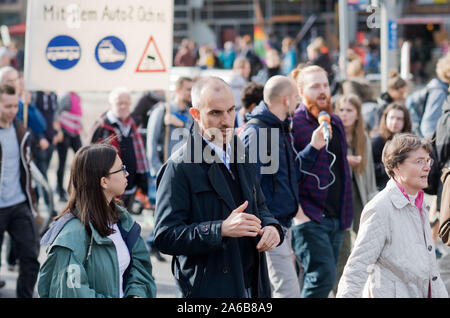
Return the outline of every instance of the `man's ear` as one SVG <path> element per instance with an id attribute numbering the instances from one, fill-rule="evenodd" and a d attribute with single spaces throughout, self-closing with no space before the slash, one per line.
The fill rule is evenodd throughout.
<path id="1" fill-rule="evenodd" d="M 108 188 L 108 184 L 107 179 L 106 177 L 102 177 L 100 180 L 100 185 L 102 189 L 106 190 Z"/>
<path id="2" fill-rule="evenodd" d="M 284 96 L 283 98 L 283 102 L 288 108 L 289 110 L 291 106 L 290 103 L 289 96 Z"/>
<path id="3" fill-rule="evenodd" d="M 200 116 L 199 115 L 199 110 L 193 107 L 192 106 L 189 110 L 189 111 L 191 115 L 194 119 L 194 120 L 198 121 Z"/>
<path id="4" fill-rule="evenodd" d="M 303 100 L 303 97 L 304 91 L 302 87 L 298 87 L 298 91 L 299 99 L 302 100 Z"/>

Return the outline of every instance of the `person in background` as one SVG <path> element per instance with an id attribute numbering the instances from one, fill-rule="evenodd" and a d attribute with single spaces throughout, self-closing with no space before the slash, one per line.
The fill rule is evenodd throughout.
<path id="1" fill-rule="evenodd" d="M 75 154 L 82 145 L 81 137 L 80 137 L 82 130 L 82 113 L 81 98 L 76 92 L 68 92 L 63 95 L 60 100 L 60 105 L 55 115 L 55 120 L 58 122 L 63 134 L 63 139 L 56 144 L 58 159 L 57 182 L 57 191 L 60 201 L 64 202 L 67 201 L 67 193 L 64 186 L 64 178 L 66 159 L 69 148 L 71 148 Z"/>
<path id="2" fill-rule="evenodd" d="M 163 90 L 159 90 L 155 91 L 152 90 L 144 93 L 138 101 L 136 105 L 131 113 L 131 116 L 134 120 L 136 124 L 143 139 L 144 145 L 146 145 L 147 135 L 147 130 L 148 120 L 152 111 L 156 105 L 160 102 L 165 102 L 165 95 Z"/>
<path id="3" fill-rule="evenodd" d="M 237 54 L 237 58 L 240 57 L 244 58 L 248 60 L 250 64 L 250 73 L 248 77 L 247 75 L 247 78 L 255 76 L 263 66 L 261 59 L 257 56 L 254 50 L 253 45 L 253 41 L 250 35 L 246 34 L 240 38 L 239 43 L 240 52 Z"/>
<path id="4" fill-rule="evenodd" d="M 250 63 L 248 59 L 240 57 L 235 59 L 233 66 L 233 74 L 229 80 L 229 84 L 232 90 L 235 102 L 236 111 L 239 111 L 242 106 L 241 99 L 241 93 L 245 86 L 249 82 L 250 70 Z"/>
<path id="5" fill-rule="evenodd" d="M 370 139 L 364 128 L 364 120 L 362 114 L 361 100 L 354 94 L 340 96 L 336 104 L 336 109 L 337 115 L 341 118 L 345 131 L 347 143 L 347 160 L 349 164 L 352 178 L 354 218 L 351 229 L 345 231 L 343 243 L 337 265 L 337 278 L 334 290 L 336 293 L 339 280 L 352 248 L 352 237 L 358 233 L 361 214 L 364 207 L 377 193 L 374 164 Z"/>
<path id="6" fill-rule="evenodd" d="M 127 185 L 127 171 L 114 146 L 95 144 L 81 148 L 76 154 L 72 164 L 69 188 L 69 201 L 42 239 L 41 244 L 47 247 L 47 257 L 39 271 L 38 293 L 41 298 L 89 298 L 156 297 L 156 287 L 152 272 L 152 264 L 144 242 L 140 235 L 141 228 L 116 198 L 123 193 Z"/>
<path id="7" fill-rule="evenodd" d="M 236 57 L 236 54 L 234 48 L 234 44 L 232 41 L 228 41 L 224 43 L 224 48 L 220 53 L 220 54 L 219 58 L 221 62 L 224 69 L 231 69 L 233 66 L 234 61 Z"/>
<path id="8" fill-rule="evenodd" d="M 386 142 L 391 139 L 395 134 L 400 133 L 411 132 L 411 124 L 409 112 L 401 102 L 394 102 L 387 106 L 381 117 L 379 127 L 379 133 L 371 138 L 372 151 L 374 164 L 377 189 L 380 191 L 385 187 L 389 179 L 382 161 L 382 152 Z"/>
<path id="9" fill-rule="evenodd" d="M 147 127 L 149 119 L 151 113 L 154 109 L 157 104 L 166 100 L 165 93 L 163 90 L 150 90 L 152 91 L 145 92 L 138 101 L 131 114 L 131 116 L 134 120 L 138 128 L 138 130 L 141 135 L 144 145 L 147 146 Z M 154 210 L 155 198 L 156 193 L 155 182 L 155 178 L 148 174 L 149 182 L 149 193 L 144 193 L 139 189 L 137 190 L 135 200 L 139 202 L 142 208 L 143 209 L 147 209 Z M 139 211 L 131 211 L 133 213 Z"/>
<path id="10" fill-rule="evenodd" d="M 179 47 L 176 55 L 174 59 L 174 64 L 175 66 L 179 66 L 190 67 L 195 66 L 196 63 L 195 44 L 194 42 L 186 38 L 184 39 L 183 39 Z"/>
<path id="11" fill-rule="evenodd" d="M 450 74 L 450 53 L 447 53 L 446 55 L 438 60 L 436 67 L 436 78 L 434 78 L 427 84 L 428 96 L 427 96 L 423 114 L 420 121 L 420 133 L 425 138 L 430 138 L 435 131 L 437 123 L 442 114 L 442 109 L 446 99 L 449 94 Z"/>
<path id="12" fill-rule="evenodd" d="M 378 105 L 373 95 L 373 92 L 369 81 L 364 78 L 364 70 L 360 61 L 359 58 L 349 61 L 347 67 L 347 79 L 342 84 L 342 95 L 355 94 L 362 101 L 361 110 L 365 125 L 365 129 L 370 135 L 375 134 L 378 130 L 379 123 L 378 112 Z"/>
<path id="13" fill-rule="evenodd" d="M 131 99 L 130 92 L 124 87 L 117 87 L 110 92 L 108 101 L 110 105 L 110 109 L 101 115 L 99 119 L 95 122 L 92 129 L 93 133 L 90 139 L 90 143 L 109 143 L 116 148 L 121 159 L 127 167 L 128 174 L 127 179 L 127 186 L 121 198 L 126 209 L 130 211 L 133 205 L 136 192 L 138 187 L 146 194 L 148 190 L 148 179 L 147 175 L 149 170 L 144 145 L 135 123 L 130 115 Z"/>
<path id="14" fill-rule="evenodd" d="M 175 94 L 173 100 L 168 103 L 159 103 L 152 112 L 149 118 L 147 126 L 147 143 L 146 147 L 148 162 L 149 160 L 151 178 L 156 178 L 158 172 L 170 156 L 173 153 L 179 149 L 189 134 L 189 130 L 192 126 L 193 120 L 189 111 L 192 102 L 191 95 L 193 80 L 188 77 L 180 77 L 175 84 Z M 151 255 L 156 257 L 158 261 L 164 262 L 165 259 L 154 245 L 154 229 L 147 238 L 146 242 L 149 247 Z"/>
<path id="15" fill-rule="evenodd" d="M 380 63 L 380 46 L 379 39 L 378 37 L 374 37 L 369 41 L 364 68 L 367 74 L 368 73 L 379 73 Z"/>
<path id="16" fill-rule="evenodd" d="M 4 231 L 7 231 L 14 243 L 14 249 L 19 261 L 19 272 L 16 291 L 18 298 L 32 298 L 39 269 L 39 241 L 37 199 L 31 185 L 31 173 L 30 169 L 31 157 L 30 134 L 16 117 L 18 110 L 18 97 L 13 86 L 0 84 L 0 207 L 0 247 L 2 244 Z"/>
<path id="17" fill-rule="evenodd" d="M 337 297 L 344 298 L 366 297 L 373 298 L 448 298 L 448 294 L 439 273 L 428 217 L 429 206 L 425 200 L 423 189 L 428 186 L 427 178 L 433 161 L 430 157 L 431 145 L 417 136 L 409 133 L 404 134 L 396 134 L 385 146 L 383 152 L 383 162 L 390 179 L 386 187 L 365 206 L 361 216 L 361 222 L 354 248 L 348 260 L 338 287 Z"/>
<path id="18" fill-rule="evenodd" d="M 291 37 L 285 37 L 282 41 L 282 51 L 283 55 L 282 68 L 282 74 L 285 75 L 289 75 L 290 72 L 296 67 L 297 63 L 297 54 L 295 46 L 295 42 L 293 38 Z"/>
<path id="19" fill-rule="evenodd" d="M 386 92 L 382 92 L 377 101 L 378 103 L 378 122 L 380 122 L 383 113 L 387 106 L 395 101 L 400 102 L 404 102 L 406 98 L 408 86 L 406 81 L 399 75 L 397 71 L 390 71 L 387 86 L 388 84 L 388 89 Z"/>
<path id="20" fill-rule="evenodd" d="M 307 47 L 307 54 L 308 60 L 307 65 L 316 65 L 322 67 L 326 71 L 328 80 L 330 84 L 330 89 L 334 96 L 335 78 L 335 73 L 334 75 L 332 60 L 330 55 L 329 50 L 325 45 L 323 37 L 318 37 L 312 41 Z"/>
<path id="21" fill-rule="evenodd" d="M 210 45 L 201 45 L 199 49 L 199 57 L 197 63 L 197 64 L 200 68 L 204 70 L 207 69 L 216 68 L 218 67 L 220 62 L 213 49 Z"/>
<path id="22" fill-rule="evenodd" d="M 269 49 L 266 53 L 266 58 L 265 60 L 266 64 L 256 75 L 252 77 L 252 81 L 264 84 L 268 81 L 269 78 L 276 75 L 281 75 L 281 62 L 280 57 L 278 53 L 279 52 L 274 49 Z"/>
<path id="23" fill-rule="evenodd" d="M 177 150 L 176 146 L 180 143 L 179 136 L 174 134 L 181 131 L 176 128 L 184 128 L 189 131 L 193 122 L 192 117 L 189 112 L 191 105 L 191 91 L 193 83 L 192 79 L 188 77 L 180 77 L 175 84 L 175 93 L 172 101 L 164 103 L 159 103 L 150 115 L 147 126 L 147 157 L 149 162 L 151 175 L 156 176 L 159 170 L 166 160 L 165 156 L 169 157 L 173 152 Z"/>
<path id="24" fill-rule="evenodd" d="M 251 82 L 249 82 L 242 91 L 241 96 L 242 106 L 240 110 L 236 112 L 236 118 L 235 125 L 236 129 L 243 127 L 247 121 L 246 116 L 249 113 L 263 100 L 263 93 L 264 87 L 262 84 Z"/>
<path id="25" fill-rule="evenodd" d="M 46 179 L 48 179 L 47 172 L 49 168 L 50 162 L 57 143 L 61 142 L 63 138 L 63 134 L 59 122 L 55 121 L 55 116 L 59 108 L 58 99 L 56 93 L 48 91 L 37 91 L 34 97 L 34 101 L 38 110 L 40 110 L 46 121 L 47 129 L 43 132 L 48 144 L 48 147 L 35 147 L 34 152 L 35 162 L 40 171 Z M 47 203 L 47 198 L 45 194 L 44 198 Z"/>
<path id="26" fill-rule="evenodd" d="M 8 66 L 0 68 L 0 83 L 10 85 L 14 87 L 19 97 L 19 110 L 16 116 L 23 124 L 24 120 L 24 114 L 25 104 L 28 105 L 27 122 L 27 127 L 32 131 L 32 149 L 36 146 L 42 149 L 48 149 L 49 144 L 43 132 L 47 129 L 47 123 L 44 117 L 32 100 L 32 96 L 30 92 L 24 89 L 23 76 L 19 76 L 19 73 L 13 67 Z"/>

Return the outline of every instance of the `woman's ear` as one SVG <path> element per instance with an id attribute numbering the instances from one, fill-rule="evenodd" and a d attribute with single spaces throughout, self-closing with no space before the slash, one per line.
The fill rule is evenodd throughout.
<path id="1" fill-rule="evenodd" d="M 100 180 L 100 185 L 102 189 L 106 190 L 108 187 L 108 182 L 106 177 L 102 177 Z"/>
<path id="2" fill-rule="evenodd" d="M 397 166 L 393 168 L 393 170 L 395 174 L 395 175 L 400 177 L 401 176 L 399 166 L 398 168 L 398 164 Z"/>

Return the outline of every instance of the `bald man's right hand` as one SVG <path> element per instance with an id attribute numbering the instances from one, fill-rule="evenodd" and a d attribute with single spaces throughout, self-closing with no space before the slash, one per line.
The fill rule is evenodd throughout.
<path id="1" fill-rule="evenodd" d="M 245 201 L 244 203 L 234 210 L 231 213 L 222 223 L 221 231 L 222 237 L 256 237 L 261 229 L 261 220 L 254 215 L 250 214 L 244 212 L 248 205 L 248 201 Z"/>

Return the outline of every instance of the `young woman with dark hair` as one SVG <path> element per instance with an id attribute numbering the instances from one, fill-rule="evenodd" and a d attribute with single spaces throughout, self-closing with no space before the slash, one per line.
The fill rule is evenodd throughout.
<path id="1" fill-rule="evenodd" d="M 355 236 L 358 233 L 361 213 L 365 204 L 376 195 L 377 191 L 375 179 L 375 173 L 370 139 L 364 128 L 364 121 L 362 113 L 362 103 L 358 96 L 354 94 L 347 94 L 341 96 L 336 103 L 336 113 L 341 118 L 345 131 L 347 143 L 347 160 L 349 164 L 352 176 L 353 200 L 353 206 L 354 212 L 352 228 L 344 232 L 344 238 L 337 264 L 337 279 L 334 290 L 337 291 L 337 284 L 342 274 L 343 269 L 352 249 L 352 230 Z"/>
<path id="2" fill-rule="evenodd" d="M 378 190 L 381 191 L 386 185 L 389 179 L 382 162 L 382 151 L 386 141 L 391 140 L 395 134 L 400 133 L 411 132 L 411 122 L 409 113 L 405 106 L 400 102 L 390 103 L 383 113 L 380 120 L 379 133 L 371 138 L 373 158 L 375 169 L 376 183 Z"/>
<path id="3" fill-rule="evenodd" d="M 151 297 L 155 297 L 156 291 L 149 254 L 140 235 L 140 227 L 123 207 L 117 197 L 123 193 L 127 185 L 127 171 L 114 147 L 102 144 L 96 144 L 81 148 L 76 154 L 71 169 L 68 203 L 41 241 L 41 245 L 48 245 L 47 258 L 40 270 L 38 289 L 40 297 Z"/>

